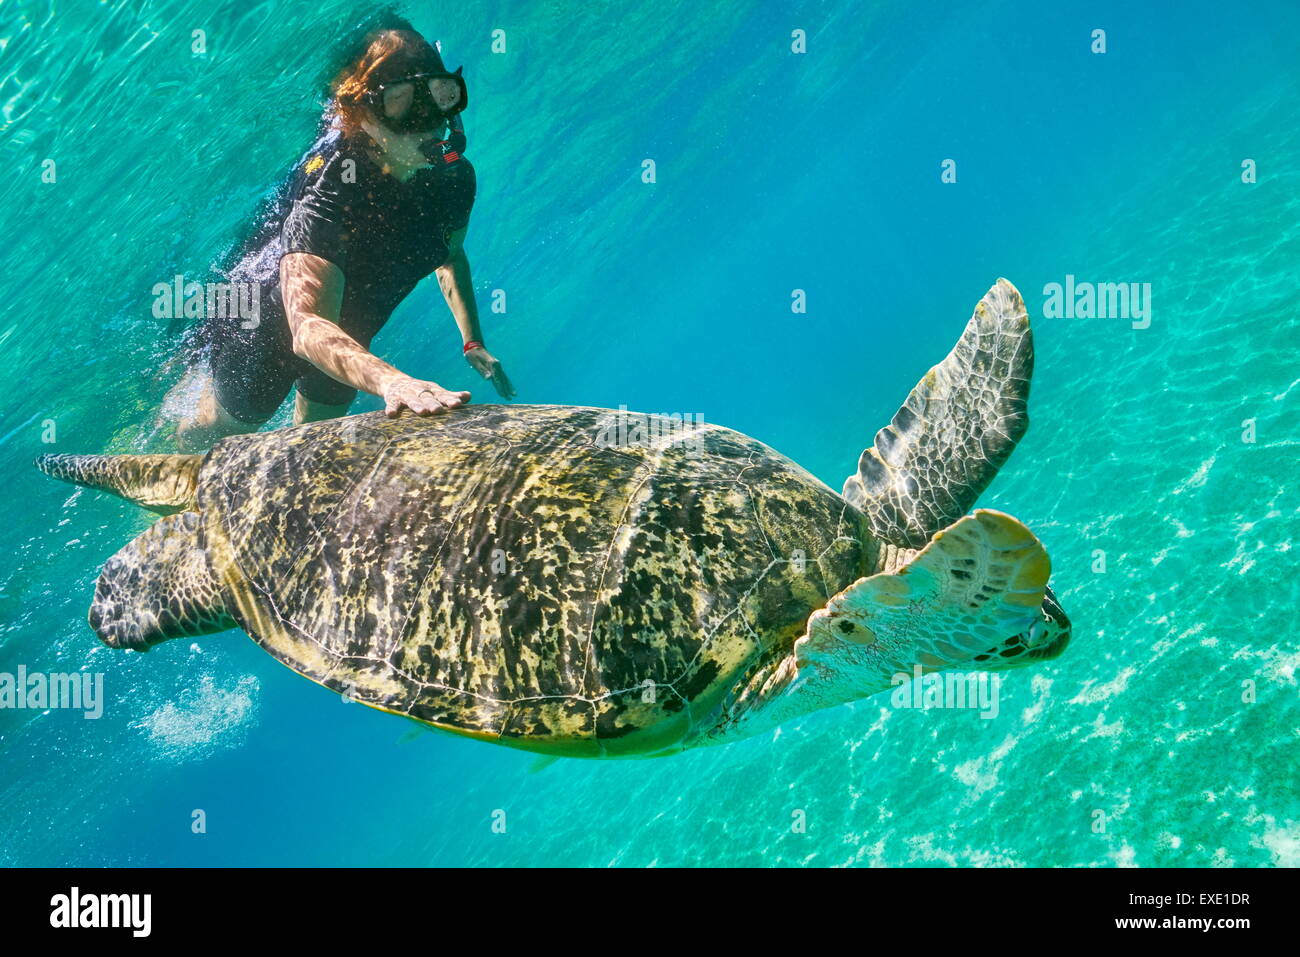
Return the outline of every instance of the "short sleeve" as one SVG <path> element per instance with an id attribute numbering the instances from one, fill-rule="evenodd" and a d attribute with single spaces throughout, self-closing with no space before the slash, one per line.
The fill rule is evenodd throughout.
<path id="1" fill-rule="evenodd" d="M 346 273 L 350 236 L 347 215 L 354 184 L 344 182 L 341 173 L 343 158 L 337 153 L 327 160 L 317 157 L 309 159 L 304 170 L 305 174 L 282 227 L 282 249 L 284 254 L 303 252 L 318 256 L 334 264 Z"/>
<path id="2" fill-rule="evenodd" d="M 447 193 L 447 233 L 451 234 L 464 228 L 468 225 L 476 193 L 476 173 L 468 159 L 463 158 L 448 172 L 449 178 Z"/>

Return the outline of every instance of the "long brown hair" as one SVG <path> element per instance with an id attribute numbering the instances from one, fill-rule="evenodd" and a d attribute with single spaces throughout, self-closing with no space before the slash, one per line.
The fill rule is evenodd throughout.
<path id="1" fill-rule="evenodd" d="M 404 67 L 414 68 L 420 64 L 435 65 L 437 70 L 443 69 L 440 54 L 418 32 L 405 29 L 383 29 L 368 35 L 364 52 L 353 62 L 344 67 L 330 85 L 335 110 L 339 116 L 346 136 L 356 133 L 368 112 L 363 98 L 379 83 L 405 72 Z"/>

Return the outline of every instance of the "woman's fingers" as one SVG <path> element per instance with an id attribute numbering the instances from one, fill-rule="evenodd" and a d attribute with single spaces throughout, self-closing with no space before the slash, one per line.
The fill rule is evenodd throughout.
<path id="1" fill-rule="evenodd" d="M 436 394 L 440 407 L 437 411 L 455 408 L 467 402 L 470 396 L 469 392 L 451 392 L 443 390 Z"/>
<path id="2" fill-rule="evenodd" d="M 472 364 L 482 375 L 485 379 L 489 380 L 500 395 L 505 398 L 512 398 L 515 393 L 500 361 L 494 357 L 473 355 L 471 360 Z"/>
<path id="3" fill-rule="evenodd" d="M 469 400 L 470 392 L 453 392 L 440 388 L 436 388 L 431 395 L 426 393 L 425 398 L 430 400 L 429 405 L 429 411 L 435 414 L 461 406 Z"/>
<path id="4" fill-rule="evenodd" d="M 439 414 L 469 402 L 471 395 L 468 391 L 451 392 L 434 383 L 417 380 L 409 380 L 385 393 L 385 411 L 388 416 L 396 418 L 404 408 L 418 415 Z"/>
<path id="5" fill-rule="evenodd" d="M 451 395 L 443 390 L 423 390 L 415 399 L 410 407 L 415 412 L 420 415 L 439 414 L 459 404 Z"/>
<path id="6" fill-rule="evenodd" d="M 508 399 L 513 398 L 516 394 L 513 386 L 500 364 L 498 363 L 493 375 L 493 384 L 501 396 Z"/>

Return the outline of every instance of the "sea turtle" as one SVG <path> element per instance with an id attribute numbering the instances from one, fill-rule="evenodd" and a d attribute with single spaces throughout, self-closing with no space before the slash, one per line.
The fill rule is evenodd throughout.
<path id="1" fill-rule="evenodd" d="M 43 455 L 36 464 L 51 476 L 110 491 L 166 515 L 104 564 L 88 618 L 96 634 L 111 647 L 144 650 L 167 639 L 241 628 L 275 658 L 299 673 L 357 701 L 459 734 L 562 757 L 656 756 L 768 730 L 789 717 L 875 694 L 914 670 L 1003 670 L 1057 656 L 1069 641 L 1069 622 L 1047 588 L 1050 562 L 1038 539 L 1014 518 L 990 510 L 966 514 L 1024 432 L 1033 347 L 1023 300 L 1011 284 L 1001 279 L 980 302 L 955 349 L 921 380 L 838 494 L 798 465 L 754 439 L 722 427 L 588 408 L 549 406 L 470 406 L 430 418 L 373 413 L 221 440 L 205 455 Z"/>

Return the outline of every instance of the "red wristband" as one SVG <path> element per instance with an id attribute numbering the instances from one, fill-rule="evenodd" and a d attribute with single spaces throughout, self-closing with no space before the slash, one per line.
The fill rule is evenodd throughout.
<path id="1" fill-rule="evenodd" d="M 476 340 L 472 340 L 464 344 L 463 349 L 463 354 L 466 354 L 473 349 L 478 348 L 484 348 L 483 343 Z"/>

